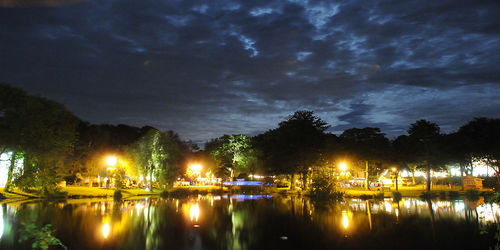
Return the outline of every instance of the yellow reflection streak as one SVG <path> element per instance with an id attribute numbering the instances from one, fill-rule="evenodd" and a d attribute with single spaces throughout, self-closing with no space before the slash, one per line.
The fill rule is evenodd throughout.
<path id="1" fill-rule="evenodd" d="M 110 230 L 110 226 L 108 222 L 106 222 L 102 227 L 102 233 L 104 238 L 106 239 L 108 237 Z"/>
<path id="2" fill-rule="evenodd" d="M 342 223 L 344 228 L 347 229 L 349 225 L 349 221 L 347 213 L 347 211 L 342 211 Z"/>
<path id="3" fill-rule="evenodd" d="M 199 206 L 198 204 L 194 204 L 192 205 L 191 206 L 189 210 L 190 216 L 190 220 L 193 221 L 193 217 L 197 223 L 199 216 L 200 213 Z"/>

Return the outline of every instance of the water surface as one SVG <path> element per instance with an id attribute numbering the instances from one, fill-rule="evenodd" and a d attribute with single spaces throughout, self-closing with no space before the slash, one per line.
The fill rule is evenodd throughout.
<path id="1" fill-rule="evenodd" d="M 30 249 L 30 242 L 18 243 L 21 224 L 35 223 L 40 226 L 50 224 L 56 230 L 55 235 L 70 249 L 368 249 L 488 249 L 496 244 L 494 238 L 496 218 L 500 215 L 499 205 L 460 200 L 446 201 L 425 201 L 409 198 L 396 203 L 390 199 L 380 200 L 347 199 L 341 202 L 316 203 L 304 197 L 274 197 L 266 195 L 201 195 L 182 199 L 143 198 L 116 202 L 108 200 L 71 200 L 64 202 L 37 202 L 0 204 L 0 249 Z"/>

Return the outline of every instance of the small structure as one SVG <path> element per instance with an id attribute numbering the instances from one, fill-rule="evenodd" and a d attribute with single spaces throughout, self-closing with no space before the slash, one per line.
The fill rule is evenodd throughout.
<path id="1" fill-rule="evenodd" d="M 475 189 L 478 190 L 483 188 L 482 180 L 483 179 L 468 175 L 463 178 L 463 185 L 465 190 L 471 189 Z"/>

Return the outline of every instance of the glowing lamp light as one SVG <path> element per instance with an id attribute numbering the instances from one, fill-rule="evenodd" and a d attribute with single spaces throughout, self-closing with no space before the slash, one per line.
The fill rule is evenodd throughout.
<path id="1" fill-rule="evenodd" d="M 110 166 L 115 166 L 117 162 L 117 158 L 114 156 L 108 156 L 106 159 L 106 164 Z"/>
<path id="2" fill-rule="evenodd" d="M 347 170 L 347 166 L 346 163 L 343 162 L 339 164 L 339 169 L 343 172 L 345 172 Z"/>
<path id="3" fill-rule="evenodd" d="M 397 170 L 394 166 L 392 169 L 393 172 L 396 172 Z"/>
<path id="4" fill-rule="evenodd" d="M 190 166 L 191 170 L 195 172 L 200 172 L 202 170 L 202 166 L 199 164 L 194 164 Z"/>

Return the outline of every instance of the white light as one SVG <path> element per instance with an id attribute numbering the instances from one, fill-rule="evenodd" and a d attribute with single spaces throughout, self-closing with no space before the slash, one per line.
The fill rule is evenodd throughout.
<path id="1" fill-rule="evenodd" d="M 202 168 L 203 167 L 199 164 L 193 164 L 195 165 L 191 165 L 190 167 L 193 171 L 200 172 Z"/>
<path id="2" fill-rule="evenodd" d="M 108 236 L 110 231 L 110 227 L 108 222 L 107 222 L 103 225 L 102 229 L 102 233 L 104 238 L 106 239 Z"/>
<path id="3" fill-rule="evenodd" d="M 106 161 L 107 165 L 111 166 L 115 166 L 117 162 L 117 158 L 114 156 L 108 156 L 106 159 Z"/>
<path id="4" fill-rule="evenodd" d="M 12 156 L 12 152 L 8 152 L 6 153 L 0 154 L 0 187 L 5 187 L 7 181 L 8 175 L 8 170 L 10 165 L 10 161 Z M 19 158 L 21 159 L 16 159 L 14 168 L 13 173 L 16 174 L 21 173 L 21 172 L 23 168 L 23 158 Z"/>
<path id="5" fill-rule="evenodd" d="M 192 222 L 194 218 L 197 223 L 198 221 L 199 215 L 200 213 L 199 206 L 198 204 L 194 204 L 193 206 L 192 204 L 189 211 L 190 215 L 190 219 Z"/>
<path id="6" fill-rule="evenodd" d="M 346 163 L 342 163 L 344 162 L 340 163 L 339 168 L 341 171 L 345 172 L 347 168 L 347 167 Z"/>
<path id="7" fill-rule="evenodd" d="M 3 235 L 4 227 L 3 209 L 1 203 L 0 206 L 0 240 Z"/>

